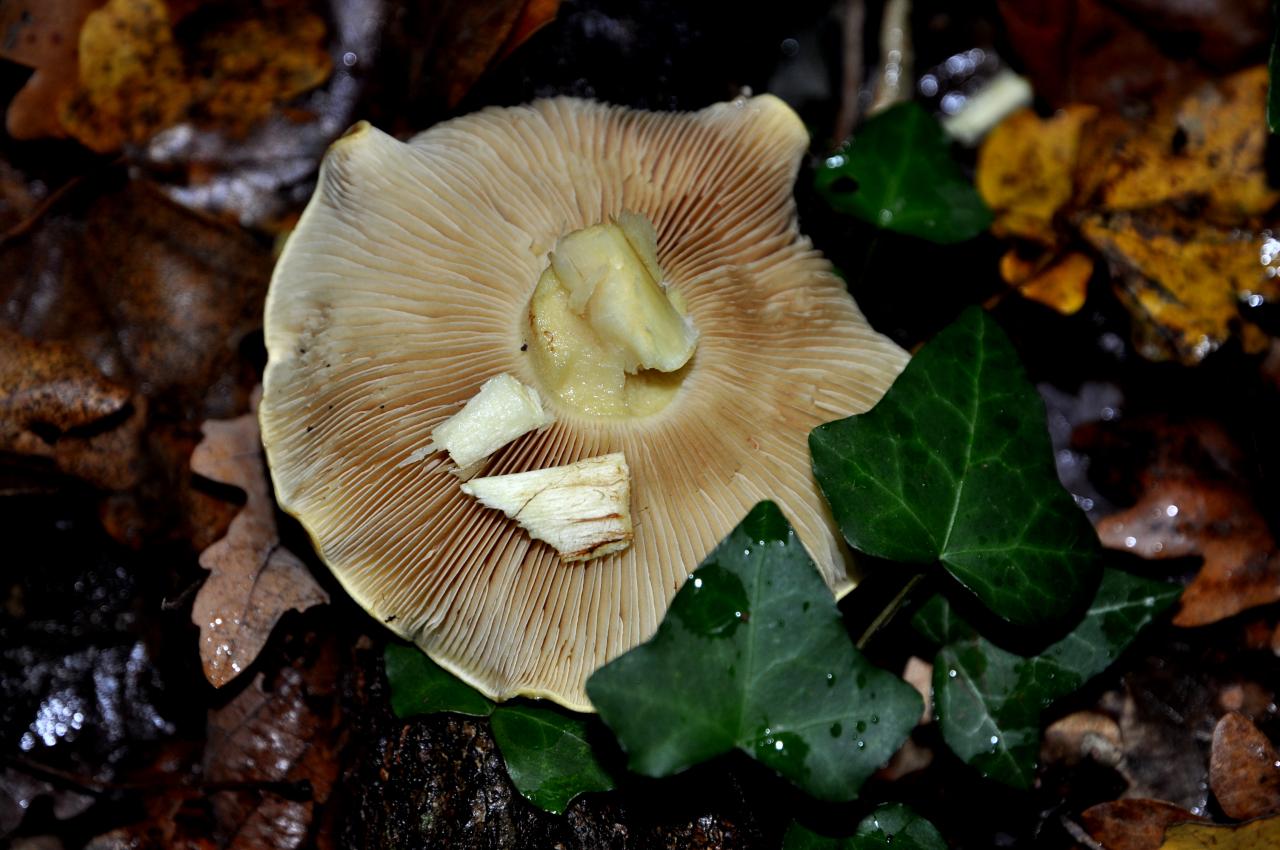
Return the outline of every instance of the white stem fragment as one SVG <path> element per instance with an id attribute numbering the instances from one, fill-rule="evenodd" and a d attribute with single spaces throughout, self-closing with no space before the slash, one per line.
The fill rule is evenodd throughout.
<path id="1" fill-rule="evenodd" d="M 508 374 L 504 373 L 486 381 L 459 412 L 434 428 L 428 445 L 412 453 L 400 466 L 416 463 L 435 451 L 446 451 L 459 468 L 459 475 L 465 478 L 475 473 L 486 458 L 500 448 L 527 433 L 551 424 L 555 418 L 543 408 L 538 392 Z"/>
<path id="2" fill-rule="evenodd" d="M 584 561 L 628 548 L 633 536 L 630 508 L 630 472 L 623 453 L 614 453 L 581 461 L 570 465 L 506 475 L 478 478 L 462 485 L 462 490 L 490 508 L 501 510 L 535 538 L 553 546 L 566 562 Z"/>
<path id="3" fill-rule="evenodd" d="M 944 130 L 953 138 L 965 145 L 974 146 L 993 128 L 1012 113 L 1032 103 L 1033 97 L 1032 87 L 1026 79 L 1007 69 L 1003 69 L 975 94 L 969 97 L 958 113 L 944 117 L 941 122 Z"/>

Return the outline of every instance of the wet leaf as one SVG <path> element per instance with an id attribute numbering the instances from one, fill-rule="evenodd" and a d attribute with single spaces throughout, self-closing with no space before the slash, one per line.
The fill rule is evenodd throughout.
<path id="1" fill-rule="evenodd" d="M 899 747 L 921 714 L 921 700 L 910 686 L 868 663 L 852 645 L 830 593 L 776 505 L 762 501 L 707 558 L 676 595 L 658 631 L 649 642 L 615 659 L 588 679 L 587 695 L 627 752 L 631 769 L 648 776 L 665 776 L 738 748 L 822 800 L 852 800 L 864 780 Z"/>
<path id="2" fill-rule="evenodd" d="M 919 105 L 909 101 L 890 108 L 867 121 L 852 139 L 818 166 L 815 176 L 817 191 L 836 212 L 854 216 L 878 227 L 942 243 L 952 243 L 971 239 L 984 231 L 991 224 L 991 213 L 950 155 L 948 138 L 938 122 Z"/>
<path id="3" fill-rule="evenodd" d="M 614 787 L 612 779 L 597 760 L 587 737 L 587 718 L 563 711 L 521 704 L 507 704 L 494 711 L 491 720 L 494 736 L 505 759 L 512 782 L 524 797 L 544 810 L 557 814 L 563 813 L 571 801 L 581 793 L 610 790 Z"/>
<path id="4" fill-rule="evenodd" d="M 1013 347 L 998 325 L 980 309 L 970 308 L 915 356 L 888 392 L 871 412 L 821 426 L 809 436 L 815 475 L 847 540 L 857 549 L 879 557 L 924 564 L 938 561 L 996 614 L 1017 624 L 1033 625 L 1064 616 L 1091 590 L 1099 568 L 1096 538 L 1086 519 L 1057 480 L 1041 399 L 1026 378 Z"/>
<path id="5" fill-rule="evenodd" d="M 1237 825 L 1179 824 L 1169 827 L 1159 850 L 1270 850 L 1280 845 L 1280 817 L 1272 817 Z"/>
<path id="6" fill-rule="evenodd" d="M 1106 669 L 1146 625 L 1161 614 L 1176 598 L 1178 589 L 1173 585 L 1132 576 L 1119 570 L 1108 569 L 1084 618 L 1072 632 L 1037 655 L 1025 657 L 995 646 L 945 609 L 948 605 L 940 596 L 932 599 L 918 615 L 917 622 L 926 635 L 944 635 L 947 639 L 934 661 L 934 707 L 944 740 L 957 755 L 989 777 L 1015 787 L 1028 788 L 1033 780 L 1039 749 L 1041 711 Z"/>
<path id="7" fill-rule="evenodd" d="M 59 469 L 107 489 L 123 490 L 137 483 L 140 472 L 140 432 L 146 418 L 141 411 L 130 407 L 133 398 L 129 389 L 106 378 L 68 345 L 54 342 L 40 344 L 0 326 L 0 451 L 50 459 Z"/>
<path id="8" fill-rule="evenodd" d="M 1237 449 L 1220 427 L 1203 421 L 1176 425 L 1165 422 L 1146 422 L 1145 430 L 1158 436 L 1155 458 L 1138 475 L 1139 500 L 1132 507 L 1103 518 L 1096 525 L 1102 545 L 1154 559 L 1202 555 L 1205 563 L 1181 596 L 1181 608 L 1172 621 L 1179 626 L 1198 626 L 1213 623 L 1247 609 L 1280 600 L 1280 551 L 1264 517 L 1258 511 L 1249 486 L 1233 468 L 1241 462 Z"/>
<path id="9" fill-rule="evenodd" d="M 285 6 L 244 19 L 215 19 L 204 26 L 188 28 L 198 33 L 190 44 L 179 41 L 164 0 L 109 0 L 85 19 L 79 38 L 79 87 L 60 113 L 65 130 L 91 149 L 104 152 L 139 143 L 187 118 L 220 126 L 233 134 L 242 134 L 279 104 L 321 84 L 331 72 L 324 21 L 302 7 Z"/>
<path id="10" fill-rule="evenodd" d="M 230 790 L 209 796 L 227 850 L 294 850 L 306 842 L 317 807 L 328 799 L 340 768 L 341 714 L 337 684 L 337 664 L 331 646 L 326 646 L 316 660 L 301 660 L 280 670 L 269 682 L 261 673 L 228 704 L 210 711 L 203 772 L 210 782 L 244 786 L 242 790 Z"/>
<path id="11" fill-rule="evenodd" d="M 872 850 L 891 847 L 897 850 L 946 850 L 946 843 L 933 825 L 905 805 L 892 803 L 882 805 L 861 821 L 853 837 L 831 838 L 813 832 L 797 823 L 792 823 L 783 839 L 783 850 Z"/>
<path id="12" fill-rule="evenodd" d="M 1262 235 L 1254 238 L 1167 215 L 1122 213 L 1109 216 L 1091 215 L 1082 220 L 1081 234 L 1108 259 L 1115 274 L 1117 293 L 1139 322 L 1139 349 L 1149 359 L 1177 358 L 1188 364 L 1194 364 L 1238 334 L 1247 352 L 1263 351 L 1268 337 L 1242 317 L 1240 307 L 1253 298 L 1259 303 L 1280 299 L 1280 286 L 1268 273 L 1267 259 L 1273 258 Z"/>
<path id="13" fill-rule="evenodd" d="M 195 598 L 191 618 L 201 631 L 200 652 L 206 678 L 216 687 L 221 687 L 241 673 L 257 657 L 279 618 L 289 610 L 301 611 L 329 600 L 301 560 L 280 544 L 274 514 L 274 501 L 270 492 L 256 416 L 251 414 L 231 420 L 207 421 L 202 429 L 205 437 L 192 454 L 191 470 L 216 482 L 234 486 L 246 492 L 246 505 L 232 522 L 226 536 L 200 554 L 200 565 L 211 572 Z"/>
<path id="14" fill-rule="evenodd" d="M 388 643 L 384 655 L 386 673 L 391 693 L 390 699 L 392 708 L 396 715 L 402 718 L 445 711 L 474 716 L 488 716 L 494 711 L 494 703 L 470 686 L 439 666 L 417 647 Z"/>
<path id="15" fill-rule="evenodd" d="M 1206 203 L 1200 214 L 1225 223 L 1237 223 L 1241 218 L 1266 212 L 1280 200 L 1280 192 L 1268 185 L 1265 157 L 1268 136 L 1265 121 L 1267 70 L 1259 65 L 1215 82 L 1202 84 L 1174 103 L 1158 109 L 1155 119 L 1131 124 L 1131 132 L 1114 145 L 1097 153 L 1102 173 L 1101 207 L 1114 211 L 1143 209 L 1168 201 L 1196 198 Z"/>
<path id="16" fill-rule="evenodd" d="M 1029 109 L 1021 110 L 1003 121 L 990 133 L 980 148 L 975 179 L 976 188 L 993 213 L 992 231 L 996 236 L 1022 238 L 1047 246 L 1054 246 L 1060 240 L 1054 218 L 1072 199 L 1074 191 L 1074 174 L 1084 131 L 1097 114 L 1095 106 L 1070 105 L 1044 120 Z"/>
<path id="17" fill-rule="evenodd" d="M 1150 799 L 1123 799 L 1093 806 L 1082 813 L 1081 818 L 1089 834 L 1108 850 L 1159 850 L 1166 830 L 1170 826 L 1177 823 L 1203 820 L 1187 810 L 1168 802 Z"/>
<path id="18" fill-rule="evenodd" d="M 1214 731 L 1210 763 L 1210 784 L 1215 797 L 1225 813 L 1232 819 L 1245 820 L 1280 813 L 1280 757 L 1266 736 L 1244 715 L 1238 712 L 1227 712 L 1219 722 Z"/>

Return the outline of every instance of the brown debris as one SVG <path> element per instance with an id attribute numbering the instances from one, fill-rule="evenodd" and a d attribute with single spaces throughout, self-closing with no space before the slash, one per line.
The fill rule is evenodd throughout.
<path id="1" fill-rule="evenodd" d="M 1185 809 L 1164 801 L 1151 799 L 1124 799 L 1093 806 L 1082 813 L 1082 819 L 1089 834 L 1107 850 L 1157 850 L 1161 847 L 1166 829 L 1172 824 L 1204 820 Z"/>
<path id="2" fill-rule="evenodd" d="M 13 138 L 21 140 L 67 136 L 59 117 L 79 82 L 78 44 L 80 30 L 86 18 L 107 0 L 8 0 L 0 6 L 0 31 L 6 35 L 0 46 L 0 57 L 35 70 L 31 76 L 10 102 L 6 114 L 6 129 Z"/>
<path id="3" fill-rule="evenodd" d="M 191 470 L 211 480 L 241 488 L 248 497 L 243 509 L 232 522 L 226 536 L 200 554 L 200 564 L 211 574 L 196 596 L 191 618 L 201 631 L 200 652 L 207 680 L 219 688 L 233 679 L 256 659 L 279 618 L 288 610 L 302 611 L 328 601 L 328 596 L 299 559 L 280 544 L 274 516 L 274 502 L 269 489 L 255 414 L 251 414 L 229 421 L 207 421 L 203 429 L 205 437 L 191 456 Z"/>
<path id="4" fill-rule="evenodd" d="M 245 784 L 245 789 L 219 792 L 210 797 L 224 850 L 292 850 L 303 845 L 311 834 L 317 809 L 327 801 L 339 773 L 338 753 L 342 744 L 341 713 L 337 684 L 337 661 L 331 644 L 326 644 L 316 660 L 302 660 L 284 668 L 268 683 L 262 673 L 226 706 L 209 711 L 207 744 L 204 760 L 204 774 L 211 783 Z"/>
<path id="5" fill-rule="evenodd" d="M 1243 820 L 1280 813 L 1280 757 L 1266 736 L 1243 714 L 1231 712 L 1224 715 L 1214 730 L 1210 767 L 1210 783 L 1215 797 L 1225 813 L 1231 818 Z"/>

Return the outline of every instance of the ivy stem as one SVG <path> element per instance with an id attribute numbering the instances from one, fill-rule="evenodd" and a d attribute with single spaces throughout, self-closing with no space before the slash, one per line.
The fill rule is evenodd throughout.
<path id="1" fill-rule="evenodd" d="M 925 577 L 924 573 L 916 573 L 909 579 L 888 604 L 884 607 L 863 632 L 855 644 L 860 651 L 867 645 L 875 633 L 887 624 L 901 609 L 908 596 L 920 583 Z"/>

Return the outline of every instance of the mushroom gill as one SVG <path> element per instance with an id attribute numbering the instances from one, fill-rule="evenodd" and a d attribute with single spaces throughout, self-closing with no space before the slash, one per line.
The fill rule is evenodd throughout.
<path id="1" fill-rule="evenodd" d="M 902 370 L 907 354 L 870 328 L 829 264 L 798 231 L 791 190 L 808 138 L 797 116 L 778 99 L 763 95 L 684 114 L 638 112 L 569 98 L 483 111 L 435 127 L 404 144 L 362 123 L 333 145 L 322 167 L 319 187 L 278 262 L 267 301 L 265 330 L 269 359 L 259 417 L 278 499 L 310 532 L 322 558 L 360 605 L 491 698 L 532 695 L 589 711 L 583 683 L 596 668 L 651 636 L 685 577 L 759 499 L 777 501 L 837 595 L 851 589 L 850 562 L 812 477 L 806 440 L 812 426 L 870 409 Z M 484 465 L 484 476 L 525 472 L 622 451 L 631 470 L 634 543 L 628 550 L 581 564 L 564 564 L 554 550 L 463 493 L 446 457 L 405 464 L 435 426 L 460 409 L 485 381 L 505 372 L 530 385 L 537 381 L 526 347 L 530 299 L 559 238 L 634 212 L 654 224 L 660 268 L 699 333 L 697 348 L 668 404 L 647 415 L 600 417 L 547 398 L 556 423 L 497 450 Z"/>

